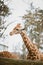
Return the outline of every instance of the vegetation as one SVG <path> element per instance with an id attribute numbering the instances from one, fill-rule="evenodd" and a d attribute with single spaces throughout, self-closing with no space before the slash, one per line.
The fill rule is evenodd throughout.
<path id="1" fill-rule="evenodd" d="M 27 33 L 34 44 L 34 41 L 38 47 L 39 48 L 43 49 L 43 47 L 40 45 L 43 45 L 43 37 L 42 39 L 43 35 L 42 37 L 43 31 L 43 10 L 39 9 L 40 8 L 35 8 L 31 6 L 31 9 L 29 10 L 27 10 L 27 14 L 24 15 L 23 18 L 25 21 L 25 29 L 27 32 Z M 34 9 L 33 10 L 33 8 L 34 8 Z"/>
<path id="2" fill-rule="evenodd" d="M 4 0 L 0 0 L 0 32 L 1 32 L 0 37 L 2 37 L 3 36 L 3 34 L 6 29 L 8 25 L 6 27 L 4 25 L 6 23 L 6 21 L 4 21 L 4 18 L 9 15 L 10 13 L 9 13 L 9 7 L 7 5 L 5 5 Z M 4 30 L 4 31 L 3 30 Z M 3 31 L 3 32 L 2 32 Z"/>
<path id="3" fill-rule="evenodd" d="M 34 60 L 36 61 L 28 60 L 18 60 L 12 59 L 8 58 L 10 59 L 6 58 L 0 58 L 0 65 L 4 65 L 2 64 L 7 65 L 43 65 L 43 62 L 41 61 L 39 61 L 37 60 L 38 61 Z"/>
<path id="4" fill-rule="evenodd" d="M 25 26 L 25 30 L 26 30 L 28 35 L 34 44 L 35 42 L 37 46 L 37 47 L 43 49 L 43 47 L 40 45 L 43 45 L 43 34 L 42 36 L 43 32 L 43 10 L 42 10 L 38 8 L 34 8 L 32 5 L 32 2 L 31 4 L 31 9 L 29 10 L 27 10 L 27 15 L 26 13 L 23 17 L 23 20 L 25 20 L 25 24 L 24 22 Z M 4 65 L 2 64 L 7 65 L 43 65 L 43 62 L 42 61 L 34 60 L 35 61 L 30 60 L 26 60 L 26 55 L 27 53 L 25 45 L 23 43 L 22 50 L 22 54 L 21 56 L 18 52 L 19 56 L 23 57 L 22 58 L 22 60 L 20 59 L 21 60 L 14 59 L 8 58 L 10 59 L 6 58 L 1 58 L 0 56 L 0 65 Z M 3 19 L 7 16 L 10 15 L 9 8 L 6 4 L 5 6 L 4 0 L 0 0 L 0 38 L 3 38 L 4 34 L 4 32 L 5 32 L 7 28 L 12 22 L 10 23 L 6 26 L 4 24 L 7 22 Z M 15 49 L 14 52 L 16 51 Z M 6 1 L 7 1 L 8 0 L 6 0 Z M 9 55 L 9 54 L 8 53 L 8 55 Z"/>

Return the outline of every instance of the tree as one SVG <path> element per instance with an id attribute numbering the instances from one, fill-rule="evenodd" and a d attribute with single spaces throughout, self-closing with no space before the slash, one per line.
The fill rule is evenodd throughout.
<path id="1" fill-rule="evenodd" d="M 43 35 L 42 37 L 43 31 L 43 10 L 42 10 L 38 8 L 34 8 L 36 9 L 31 9 L 29 12 L 27 9 L 27 14 L 24 15 L 23 18 L 25 21 L 25 28 L 27 32 L 33 43 L 35 43 L 32 41 L 36 41 L 35 42 L 39 49 L 40 47 L 42 50 L 43 46 L 42 48 L 41 45 L 43 42 L 43 37 L 42 39 Z"/>
<path id="2" fill-rule="evenodd" d="M 5 16 L 9 14 L 9 10 L 8 6 L 4 4 L 4 1 L 5 0 L 1 1 L 3 0 L 0 0 L 0 16 Z"/>
<path id="3" fill-rule="evenodd" d="M 9 13 L 9 7 L 8 6 L 4 4 L 4 0 L 0 0 L 0 37 L 2 37 L 4 32 L 5 31 L 7 27 L 6 27 L 3 25 L 7 22 L 3 20 L 5 19 L 4 18 L 11 13 Z M 1 31 L 4 30 L 3 32 Z M 7 24 L 7 26 L 8 26 L 8 25 Z"/>

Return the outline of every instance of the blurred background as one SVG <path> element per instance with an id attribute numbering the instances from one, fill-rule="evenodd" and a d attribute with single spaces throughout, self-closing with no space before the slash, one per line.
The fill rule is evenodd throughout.
<path id="1" fill-rule="evenodd" d="M 20 57 L 25 58 L 25 56 L 26 56 L 28 52 L 25 46 L 22 38 L 20 34 L 15 35 L 15 34 L 12 36 L 9 35 L 10 31 L 17 25 L 15 24 L 21 23 L 22 25 L 25 29 L 27 33 L 27 34 L 31 40 L 33 44 L 36 44 L 39 50 L 43 53 L 43 0 L 0 0 L 0 51 L 8 51 L 19 55 Z"/>

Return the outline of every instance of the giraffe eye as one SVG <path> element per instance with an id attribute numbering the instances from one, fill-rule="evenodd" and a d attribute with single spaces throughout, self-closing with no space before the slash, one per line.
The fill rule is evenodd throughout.
<path id="1" fill-rule="evenodd" d="M 18 30 L 17 28 L 16 30 Z"/>

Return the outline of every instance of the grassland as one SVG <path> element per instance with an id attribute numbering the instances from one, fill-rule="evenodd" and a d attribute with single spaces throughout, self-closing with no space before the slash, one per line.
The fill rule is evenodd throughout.
<path id="1" fill-rule="evenodd" d="M 10 59 L 6 58 L 0 58 L 0 65 L 43 65 L 43 61 L 40 61 L 36 60 L 38 61 L 29 60 L 25 60 L 21 59 L 17 60 L 18 59 L 14 59 L 8 58 Z"/>

